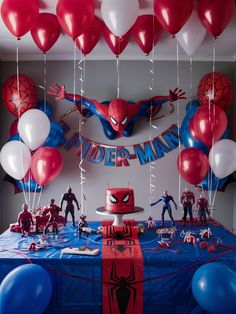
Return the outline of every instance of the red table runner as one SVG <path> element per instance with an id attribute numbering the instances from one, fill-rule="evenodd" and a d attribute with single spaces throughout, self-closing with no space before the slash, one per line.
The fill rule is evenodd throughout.
<path id="1" fill-rule="evenodd" d="M 117 227 L 106 225 L 104 227 L 102 252 L 103 282 L 103 314 L 143 314 L 143 283 L 137 283 L 143 280 L 144 274 L 143 257 L 136 229 L 133 225 L 133 223 L 128 223 L 128 225 L 121 227 Z"/>

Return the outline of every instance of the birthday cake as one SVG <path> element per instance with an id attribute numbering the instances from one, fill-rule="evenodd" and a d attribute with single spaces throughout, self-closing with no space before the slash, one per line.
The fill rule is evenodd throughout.
<path id="1" fill-rule="evenodd" d="M 131 213 L 135 211 L 134 202 L 134 193 L 133 189 L 127 188 L 109 188 L 106 190 L 105 203 L 105 210 L 114 213 Z"/>

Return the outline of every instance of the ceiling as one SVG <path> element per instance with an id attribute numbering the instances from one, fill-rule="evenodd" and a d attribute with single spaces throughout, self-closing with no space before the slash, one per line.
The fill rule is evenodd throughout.
<path id="1" fill-rule="evenodd" d="M 215 45 L 216 51 L 216 61 L 236 61 L 236 13 L 233 19 L 218 39 L 214 40 L 210 34 L 207 34 L 202 45 L 195 54 L 193 58 L 195 60 L 201 60 L 205 61 L 212 60 L 213 56 L 213 48 Z M 16 59 L 16 39 L 8 30 L 0 17 L 0 59 L 7 61 Z M 69 60 L 73 59 L 73 43 L 70 37 L 65 34 L 62 34 L 52 49 L 47 54 L 47 60 Z M 164 32 L 155 49 L 155 59 L 166 60 L 176 60 L 176 39 L 172 38 L 168 33 Z M 20 60 L 42 60 L 43 56 L 33 41 L 29 31 L 22 39 L 19 44 L 19 52 Z M 99 42 L 92 52 L 88 55 L 88 59 L 94 59 L 101 60 L 114 59 L 115 57 L 106 44 L 102 37 Z M 121 59 L 136 60 L 147 58 L 146 57 L 136 44 L 132 37 L 127 47 L 121 56 Z M 40 13 L 45 12 L 56 13 L 56 8 L 57 0 L 39 0 L 40 9 Z M 153 0 L 140 0 L 140 15 L 153 13 Z M 96 9 L 96 15 L 101 17 L 100 10 L 101 0 L 94 0 Z M 180 60 L 188 60 L 189 58 L 180 47 L 179 52 L 179 56 Z"/>

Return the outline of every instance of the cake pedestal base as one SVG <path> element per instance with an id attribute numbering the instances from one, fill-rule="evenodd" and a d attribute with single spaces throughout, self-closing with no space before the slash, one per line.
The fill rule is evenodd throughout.
<path id="1" fill-rule="evenodd" d="M 125 225 L 123 221 L 123 216 L 125 215 L 129 215 L 134 214 L 141 213 L 145 210 L 143 208 L 139 207 L 135 207 L 135 208 L 133 212 L 115 213 L 114 213 L 110 211 L 105 210 L 104 207 L 99 207 L 101 208 L 97 208 L 96 211 L 97 214 L 106 216 L 110 216 L 112 215 L 114 217 L 113 226 L 123 226 Z"/>

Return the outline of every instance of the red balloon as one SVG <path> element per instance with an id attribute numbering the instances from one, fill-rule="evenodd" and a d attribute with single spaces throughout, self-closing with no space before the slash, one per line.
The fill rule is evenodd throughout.
<path id="1" fill-rule="evenodd" d="M 95 15 L 92 23 L 87 30 L 76 39 L 76 42 L 77 46 L 82 52 L 85 55 L 89 54 L 91 52 L 98 42 L 100 38 L 102 31 L 102 25 L 103 27 L 102 21 L 97 17 Z"/>
<path id="2" fill-rule="evenodd" d="M 234 13 L 234 9 L 235 5 L 234 0 L 198 0 L 198 15 L 202 23 L 211 34 L 215 37 L 219 36 L 224 30 L 229 23 L 232 18 Z"/>
<path id="3" fill-rule="evenodd" d="M 131 33 L 129 30 L 124 36 L 121 37 L 121 38 L 113 34 L 105 24 L 104 23 L 103 30 L 103 35 L 107 44 L 115 55 L 118 56 L 121 54 L 126 47 L 128 45 Z"/>
<path id="4" fill-rule="evenodd" d="M 32 27 L 39 14 L 38 1 L 34 0 L 3 0 L 1 10 L 1 15 L 4 22 L 6 26 L 12 34 L 18 38 L 26 34 Z"/>
<path id="5" fill-rule="evenodd" d="M 162 27 L 154 15 L 144 15 L 143 16 L 139 16 L 132 29 L 132 32 L 135 39 L 137 43 L 141 49 L 144 53 L 149 54 L 158 41 L 161 35 L 162 31 Z"/>
<path id="6" fill-rule="evenodd" d="M 183 26 L 189 18 L 191 15 L 193 7 L 193 1 L 191 0 L 155 0 L 154 3 L 154 11 L 157 18 L 161 24 L 164 29 L 169 33 L 173 35 L 177 33 Z"/>
<path id="7" fill-rule="evenodd" d="M 232 102 L 233 98 L 233 88 L 231 82 L 227 76 L 221 73 L 217 72 L 212 72 L 203 76 L 198 86 L 198 99 L 201 105 L 209 104 L 210 101 L 210 103 L 220 107 L 224 110 L 226 110 Z"/>
<path id="8" fill-rule="evenodd" d="M 185 148 L 179 155 L 177 161 L 177 167 L 179 172 L 184 179 L 191 184 L 197 185 L 198 184 L 204 179 L 207 174 L 209 169 L 209 165 L 208 158 L 200 149 L 194 148 Z"/>
<path id="9" fill-rule="evenodd" d="M 10 127 L 10 131 L 9 134 L 10 132 L 10 137 L 16 134 L 17 132 L 18 134 L 18 121 L 20 120 L 16 119 L 12 122 L 12 123 Z"/>
<path id="10" fill-rule="evenodd" d="M 8 111 L 17 117 L 21 116 L 24 112 L 35 107 L 38 99 L 38 94 L 37 87 L 34 81 L 28 76 L 19 73 L 19 98 L 18 96 L 17 79 L 17 75 L 11 76 L 4 82 L 2 89 L 2 100 L 4 105 Z"/>
<path id="11" fill-rule="evenodd" d="M 191 120 L 190 127 L 190 132 L 194 137 L 194 134 L 209 148 L 217 141 L 221 138 L 225 131 L 227 126 L 227 118 L 225 113 L 220 107 L 213 105 L 207 106 L 209 105 L 204 105 L 199 108 Z"/>
<path id="12" fill-rule="evenodd" d="M 56 178 L 60 173 L 63 167 L 63 161 L 60 153 L 57 149 L 50 147 L 41 147 L 33 154 L 31 162 L 31 171 L 35 179 L 35 180 L 38 184 L 43 186 L 55 180 Z"/>
<path id="13" fill-rule="evenodd" d="M 44 53 L 45 53 L 55 44 L 59 37 L 61 33 L 61 27 L 59 23 L 56 15 L 49 13 L 40 13 L 38 17 L 34 26 L 31 30 L 31 35 L 34 41 L 40 50 Z"/>
<path id="14" fill-rule="evenodd" d="M 94 17 L 94 5 L 93 0 L 59 0 L 57 4 L 56 12 L 59 22 L 66 33 L 75 40 L 78 36 L 84 32 L 91 24 Z"/>

